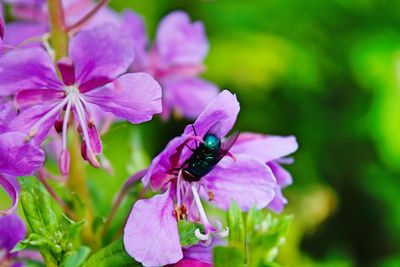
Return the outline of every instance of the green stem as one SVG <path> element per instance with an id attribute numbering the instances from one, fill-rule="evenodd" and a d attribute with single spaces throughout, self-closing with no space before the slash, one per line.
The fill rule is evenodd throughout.
<path id="1" fill-rule="evenodd" d="M 97 249 L 99 244 L 96 239 L 92 228 L 94 219 L 93 212 L 93 207 L 92 202 L 87 184 L 85 173 L 85 164 L 82 158 L 80 148 L 80 142 L 78 134 L 74 132 L 71 144 L 72 144 L 70 151 L 71 153 L 71 165 L 70 169 L 69 178 L 67 184 L 70 190 L 70 192 L 78 194 L 79 199 L 74 198 L 73 207 L 76 212 L 80 218 L 86 220 L 82 230 L 82 236 L 86 244 L 90 245 L 93 249 Z M 82 201 L 84 205 L 80 202 Z"/>
<path id="2" fill-rule="evenodd" d="M 50 38 L 52 45 L 55 50 L 55 59 L 57 60 L 67 55 L 68 47 L 68 37 L 67 33 L 65 29 L 65 22 L 64 13 L 61 0 L 48 0 L 49 19 L 50 25 Z"/>
<path id="3" fill-rule="evenodd" d="M 81 157 L 80 148 L 80 139 L 78 134 L 74 131 L 70 149 L 71 155 L 70 173 L 67 185 L 70 192 L 79 196 L 73 199 L 73 208 L 78 218 L 86 221 L 81 232 L 84 243 L 90 246 L 94 249 L 98 249 L 98 240 L 97 242 L 92 228 L 94 219 L 92 202 L 90 196 L 86 179 L 85 164 Z M 65 22 L 64 13 L 61 0 L 48 0 L 48 4 L 50 28 L 50 38 L 52 46 L 55 51 L 55 60 L 57 60 L 68 55 L 68 36 Z"/>

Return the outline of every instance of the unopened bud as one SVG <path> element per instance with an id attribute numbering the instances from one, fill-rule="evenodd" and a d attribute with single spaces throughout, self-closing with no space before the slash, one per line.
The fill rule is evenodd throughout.
<path id="1" fill-rule="evenodd" d="M 63 176 L 67 176 L 69 174 L 70 162 L 70 154 L 68 150 L 64 148 L 63 148 L 60 154 L 58 162 L 59 169 L 61 173 Z"/>
<path id="2" fill-rule="evenodd" d="M 63 125 L 63 121 L 61 119 L 57 119 L 54 123 L 54 127 L 57 132 L 57 133 L 61 133 L 63 129 L 62 130 Z"/>

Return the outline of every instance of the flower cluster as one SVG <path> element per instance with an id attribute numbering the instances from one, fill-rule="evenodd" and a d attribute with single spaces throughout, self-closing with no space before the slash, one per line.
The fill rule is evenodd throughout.
<path id="1" fill-rule="evenodd" d="M 19 186 L 15 177 L 43 173 L 45 155 L 41 148 L 48 137 L 58 143 L 58 165 L 61 176 L 68 176 L 71 164 L 70 149 L 78 143 L 68 142 L 71 135 L 80 136 L 81 157 L 95 167 L 102 167 L 99 157 L 102 153 L 101 129 L 114 120 L 123 120 L 133 124 L 149 121 L 158 113 L 164 121 L 173 114 L 196 120 L 186 127 L 181 135 L 171 140 L 160 154 L 153 159 L 148 169 L 132 176 L 136 180 L 141 177 L 145 188 L 150 188 L 156 193 L 153 197 L 136 201 L 125 226 L 123 238 L 126 252 L 147 267 L 174 264 L 178 266 L 195 266 L 199 260 L 207 266 L 212 263 L 211 247 L 223 243 L 230 230 L 208 216 L 203 201 L 226 211 L 234 201 L 244 212 L 253 207 L 281 212 L 287 201 L 281 190 L 292 183 L 291 175 L 280 165 L 292 162 L 287 156 L 297 150 L 296 138 L 236 132 L 226 137 L 234 126 L 240 107 L 236 96 L 227 90 L 220 92 L 215 85 L 198 77 L 205 69 L 203 62 L 209 47 L 203 23 L 192 22 L 187 14 L 181 11 L 170 13 L 159 24 L 154 42 L 149 45 L 143 18 L 128 9 L 121 16 L 105 6 L 106 1 L 95 3 L 91 1 L 66 0 L 62 2 L 62 10 L 65 16 L 63 31 L 68 35 L 67 52 L 61 57 L 55 57 L 58 48 L 50 40 L 49 10 L 46 1 L 28 0 L 8 0 L 13 15 L 18 21 L 6 24 L 0 19 L 0 183 L 12 199 L 12 207 L 0 213 L 0 233 L 0 249 L 5 261 L 12 262 L 15 255 L 11 251 L 15 244 L 25 236 L 25 224 L 13 213 L 17 207 Z M 181 247 L 178 225 L 180 221 L 198 224 L 193 234 L 199 242 L 193 246 Z M 12 227 L 16 227 L 16 235 L 11 238 Z"/>

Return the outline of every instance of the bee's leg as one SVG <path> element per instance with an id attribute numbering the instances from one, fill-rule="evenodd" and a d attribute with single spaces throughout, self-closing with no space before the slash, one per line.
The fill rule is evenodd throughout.
<path id="1" fill-rule="evenodd" d="M 186 147 L 193 152 L 196 150 L 192 148 L 187 144 L 186 143 Z M 197 142 L 197 141 L 196 140 L 196 142 Z"/>
<path id="2" fill-rule="evenodd" d="M 233 154 L 229 151 L 226 152 L 226 156 L 227 156 L 231 158 L 232 158 L 236 163 L 237 159 L 234 154 Z"/>
<path id="3" fill-rule="evenodd" d="M 191 124 L 193 131 L 196 137 L 197 135 L 198 137 L 196 130 L 194 126 L 194 124 Z M 196 149 L 198 146 L 198 144 L 197 140 L 195 140 L 196 144 Z"/>

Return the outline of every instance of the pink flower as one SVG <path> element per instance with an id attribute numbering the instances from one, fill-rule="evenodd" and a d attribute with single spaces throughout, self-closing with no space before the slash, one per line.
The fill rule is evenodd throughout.
<path id="1" fill-rule="evenodd" d="M 276 212 L 282 212 L 284 207 L 287 203 L 287 199 L 282 195 L 282 189 L 292 184 L 292 177 L 290 173 L 280 166 L 282 165 L 280 164 L 291 163 L 292 159 L 284 159 L 298 149 L 298 145 L 294 136 L 289 136 L 285 137 L 250 133 L 244 133 L 239 136 L 237 141 L 231 149 L 232 153 L 250 155 L 259 160 L 267 164 L 271 169 L 276 179 L 278 185 L 275 189 L 275 196 L 271 203 L 267 207 Z"/>
<path id="2" fill-rule="evenodd" d="M 15 101 L 20 109 L 20 114 L 10 122 L 9 128 L 24 132 L 38 144 L 43 142 L 53 125 L 58 132 L 62 133 L 62 150 L 59 157 L 59 167 L 62 174 L 67 175 L 69 168 L 69 153 L 67 149 L 67 131 L 70 115 L 74 118 L 82 137 L 82 156 L 95 167 L 99 166 L 96 156 L 102 152 L 102 145 L 93 115 L 98 110 L 112 113 L 116 116 L 134 123 L 140 123 L 150 120 L 154 114 L 161 112 L 161 89 L 156 81 L 146 73 L 123 74 L 132 62 L 134 54 L 131 49 L 132 45 L 131 40 L 118 32 L 116 28 L 110 25 L 104 25 L 103 27 L 81 32 L 71 39 L 69 47 L 69 58 L 62 59 L 57 64 L 62 80 L 58 76 L 50 56 L 42 48 L 32 48 L 13 50 L 0 58 L 0 95 L 9 95 L 16 93 Z"/>
<path id="3" fill-rule="evenodd" d="M 128 33 L 135 40 L 134 45 L 135 52 L 137 56 L 132 66 L 133 71 L 144 71 L 153 75 L 163 88 L 163 109 L 162 118 L 167 119 L 173 111 L 188 118 L 196 118 L 212 99 L 216 97 L 218 93 L 218 88 L 213 84 L 198 77 L 204 70 L 203 61 L 208 53 L 209 46 L 202 22 L 198 21 L 192 23 L 188 15 L 181 11 L 172 12 L 161 21 L 158 27 L 155 40 L 151 48 L 148 51 L 148 40 L 144 23 L 141 17 L 127 10 L 123 17 L 122 30 Z"/>
<path id="4" fill-rule="evenodd" d="M 12 206 L 8 209 L 4 211 L 0 211 L 0 216 L 13 213 L 17 207 L 18 201 L 18 191 L 19 185 L 14 176 L 20 176 L 31 175 L 41 167 L 44 161 L 44 152 L 41 150 L 31 142 L 27 142 L 24 134 L 16 132 L 8 132 L 6 133 L 0 134 L 0 184 L 10 196 L 12 201 Z"/>
<path id="5" fill-rule="evenodd" d="M 207 245 L 211 240 L 212 235 L 224 237 L 229 233 L 228 229 L 223 230 L 219 225 L 215 226 L 210 222 L 202 205 L 201 198 L 208 200 L 211 204 L 226 210 L 233 200 L 245 211 L 254 206 L 258 208 L 266 207 L 274 197 L 276 183 L 272 173 L 268 166 L 262 162 L 247 155 L 238 155 L 235 160 L 229 157 L 225 157 L 214 167 L 197 181 L 187 179 L 183 171 L 186 163 L 193 153 L 192 149 L 196 149 L 196 142 L 202 142 L 202 139 L 217 122 L 219 126 L 217 131 L 213 132 L 217 138 L 221 139 L 230 131 L 234 124 L 240 108 L 235 96 L 227 91 L 223 91 L 207 107 L 199 116 L 193 125 L 188 125 L 182 135 L 171 140 L 163 151 L 153 160 L 143 181 L 147 185 L 151 186 L 153 190 L 161 189 L 163 193 L 146 200 L 140 200 L 135 203 L 125 227 L 124 240 L 126 250 L 132 257 L 146 266 L 157 266 L 175 263 L 182 259 L 183 255 L 177 227 L 177 220 L 186 220 L 202 223 L 205 229 L 203 234 L 198 228 L 195 232 L 196 237 Z"/>

